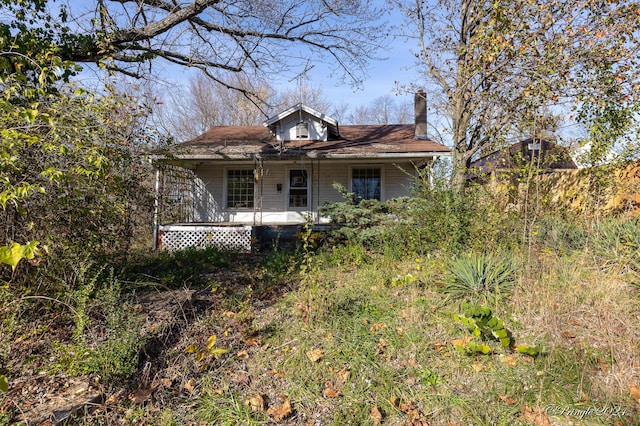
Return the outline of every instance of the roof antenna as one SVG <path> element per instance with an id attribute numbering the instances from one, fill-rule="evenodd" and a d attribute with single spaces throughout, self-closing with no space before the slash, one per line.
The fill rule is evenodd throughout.
<path id="1" fill-rule="evenodd" d="M 298 74 L 289 80 L 289 82 L 296 80 L 297 89 L 299 97 L 299 103 L 303 105 L 303 88 L 302 79 L 309 79 L 307 74 L 316 66 L 312 64 L 308 60 L 303 70 Z"/>

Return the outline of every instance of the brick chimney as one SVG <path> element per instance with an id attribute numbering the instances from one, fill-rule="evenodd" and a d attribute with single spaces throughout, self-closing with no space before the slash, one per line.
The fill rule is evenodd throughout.
<path id="1" fill-rule="evenodd" d="M 415 139 L 427 139 L 427 109 L 426 94 L 423 89 L 419 89 L 414 96 L 414 108 L 415 130 Z"/>

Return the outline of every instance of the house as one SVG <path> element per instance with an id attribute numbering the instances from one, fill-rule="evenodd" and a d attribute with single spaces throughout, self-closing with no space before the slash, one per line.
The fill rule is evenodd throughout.
<path id="1" fill-rule="evenodd" d="M 518 177 L 526 167 L 531 167 L 541 174 L 556 171 L 577 169 L 577 165 L 571 157 L 568 149 L 545 139 L 535 138 L 529 138 L 513 144 L 503 149 L 491 153 L 471 163 L 467 177 L 469 181 L 483 182 L 493 177 L 498 179 Z"/>
<path id="2" fill-rule="evenodd" d="M 202 247 L 208 244 L 219 244 L 246 250 L 251 249 L 251 239 L 269 229 L 302 224 L 309 220 L 319 225 L 326 221 L 318 215 L 318 208 L 326 203 L 343 201 L 333 184 L 339 182 L 360 198 L 384 200 L 409 195 L 413 180 L 411 174 L 421 167 L 429 167 L 438 157 L 449 155 L 449 149 L 427 137 L 426 99 L 420 90 L 415 96 L 415 123 L 406 125 L 341 125 L 334 119 L 303 104 L 298 104 L 266 120 L 263 126 L 221 126 L 213 128 L 193 140 L 177 144 L 153 156 L 156 171 L 157 206 L 154 223 L 154 247 L 172 250 L 191 246 Z"/>

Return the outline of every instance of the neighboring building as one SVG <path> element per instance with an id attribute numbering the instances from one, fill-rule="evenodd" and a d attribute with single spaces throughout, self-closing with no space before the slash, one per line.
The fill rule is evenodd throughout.
<path id="1" fill-rule="evenodd" d="M 471 181 L 485 181 L 491 178 L 507 178 L 518 177 L 521 170 L 528 166 L 540 173 L 546 173 L 554 171 L 577 169 L 575 162 L 571 157 L 568 149 L 547 140 L 529 138 L 478 159 L 471 164 L 467 179 Z"/>
<path id="2" fill-rule="evenodd" d="M 154 231 L 158 246 L 171 249 L 220 243 L 250 249 L 250 238 L 260 228 L 304 223 L 309 218 L 316 224 L 323 223 L 317 209 L 325 203 L 343 201 L 340 194 L 333 186 L 337 181 L 361 198 L 384 200 L 411 195 L 412 176 L 408 175 L 418 168 L 429 167 L 437 157 L 449 155 L 449 148 L 426 138 L 426 103 L 423 91 L 415 94 L 415 125 L 364 125 L 342 126 L 334 119 L 301 103 L 265 121 L 264 126 L 217 126 L 193 140 L 175 145 L 153 157 L 157 169 L 158 209 Z"/>

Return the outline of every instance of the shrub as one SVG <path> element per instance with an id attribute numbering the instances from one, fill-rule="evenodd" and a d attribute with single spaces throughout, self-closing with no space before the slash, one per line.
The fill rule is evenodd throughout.
<path id="1" fill-rule="evenodd" d="M 483 254 L 471 253 L 453 261 L 450 268 L 453 278 L 450 284 L 445 287 L 444 291 L 452 297 L 467 299 L 476 302 L 482 301 L 497 300 L 508 294 L 514 285 L 515 267 L 509 258 L 500 259 L 495 256 Z"/>
<path id="2" fill-rule="evenodd" d="M 342 195 L 346 202 L 328 203 L 319 208 L 320 216 L 329 217 L 333 226 L 330 237 L 333 241 L 338 243 L 348 241 L 360 243 L 370 247 L 376 247 L 384 240 L 385 228 L 393 225 L 396 219 L 391 203 L 374 200 L 358 200 L 340 184 L 333 185 Z"/>

